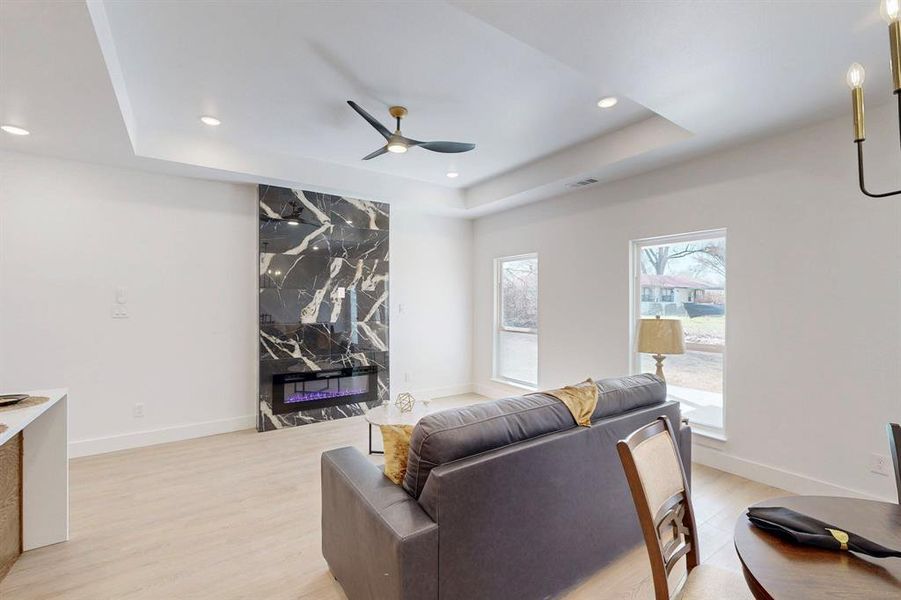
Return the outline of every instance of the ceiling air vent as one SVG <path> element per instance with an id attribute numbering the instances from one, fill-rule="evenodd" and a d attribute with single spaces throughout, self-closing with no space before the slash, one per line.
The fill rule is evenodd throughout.
<path id="1" fill-rule="evenodd" d="M 574 189 L 592 185 L 598 183 L 598 180 L 594 178 L 587 178 L 582 180 L 581 180 L 567 184 L 566 188 Z"/>

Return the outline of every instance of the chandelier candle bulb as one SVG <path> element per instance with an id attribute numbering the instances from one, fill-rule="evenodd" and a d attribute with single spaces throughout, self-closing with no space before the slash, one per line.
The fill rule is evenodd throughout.
<path id="1" fill-rule="evenodd" d="M 863 84 L 865 80 L 866 73 L 864 67 L 858 63 L 854 63 L 850 67 L 847 73 L 846 80 L 848 85 L 851 90 L 854 133 L 854 141 L 859 142 L 865 139 L 864 101 L 863 94 Z"/>
<path id="2" fill-rule="evenodd" d="M 892 23 L 901 19 L 901 0 L 882 0 L 880 7 L 880 14 L 887 24 L 891 25 Z"/>

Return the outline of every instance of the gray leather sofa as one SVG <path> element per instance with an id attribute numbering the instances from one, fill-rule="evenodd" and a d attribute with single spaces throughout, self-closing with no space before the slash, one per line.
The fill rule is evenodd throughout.
<path id="1" fill-rule="evenodd" d="M 651 374 L 597 381 L 600 393 L 591 428 L 577 427 L 567 409 L 557 399 L 539 394 L 504 399 L 436 413 L 421 420 L 413 433 L 407 474 L 402 487 L 392 483 L 358 449 L 345 447 L 322 454 L 322 550 L 330 569 L 350 600 L 491 599 L 537 599 L 555 597 L 642 541 L 640 527 L 615 446 L 618 439 L 665 414 L 674 425 L 680 423 L 679 403 L 666 401 L 666 384 Z M 679 445 L 690 478 L 690 429 L 682 424 Z"/>

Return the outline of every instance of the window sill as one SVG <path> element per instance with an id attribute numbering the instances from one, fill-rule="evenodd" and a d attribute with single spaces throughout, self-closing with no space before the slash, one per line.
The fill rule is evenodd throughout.
<path id="1" fill-rule="evenodd" d="M 692 435 L 693 439 L 697 437 L 721 443 L 728 442 L 724 432 L 725 431 L 711 429 L 691 422 L 689 418 L 689 425 L 692 429 Z"/>
<path id="2" fill-rule="evenodd" d="M 491 381 L 497 383 L 516 388 L 532 392 L 536 392 L 538 388 L 515 382 L 495 377 L 491 377 Z"/>

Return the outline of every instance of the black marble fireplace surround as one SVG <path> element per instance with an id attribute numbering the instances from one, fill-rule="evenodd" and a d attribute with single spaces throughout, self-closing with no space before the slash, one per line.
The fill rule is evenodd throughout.
<path id="1" fill-rule="evenodd" d="M 259 237 L 260 281 L 259 285 L 260 393 L 258 428 L 259 432 L 362 414 L 366 406 L 375 406 L 388 398 L 388 292 L 389 208 L 386 204 L 271 186 L 259 186 Z"/>

